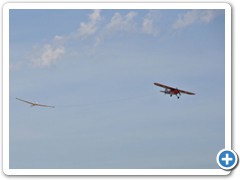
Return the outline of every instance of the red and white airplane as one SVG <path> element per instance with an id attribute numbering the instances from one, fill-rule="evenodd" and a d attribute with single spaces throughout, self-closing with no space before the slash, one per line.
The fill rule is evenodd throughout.
<path id="1" fill-rule="evenodd" d="M 168 86 L 158 83 L 154 83 L 154 85 L 159 86 L 163 88 L 165 88 L 165 90 L 163 91 L 159 91 L 165 93 L 165 94 L 169 94 L 170 96 L 174 95 L 178 96 L 176 97 L 179 98 L 181 94 L 182 93 L 190 95 L 195 95 L 195 93 L 190 92 L 182 90 Z"/>

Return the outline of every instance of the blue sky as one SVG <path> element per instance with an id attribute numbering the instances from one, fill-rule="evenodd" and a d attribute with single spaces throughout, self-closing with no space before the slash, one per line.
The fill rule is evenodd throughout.
<path id="1" fill-rule="evenodd" d="M 10 168 L 78 168 L 194 168 L 218 168 L 215 158 L 219 150 L 224 149 L 224 116 L 225 34 L 224 28 L 225 22 L 223 10 L 10 10 L 10 17 Z M 189 91 L 196 92 L 195 96 L 182 95 L 180 99 L 159 93 L 160 87 L 153 86 L 154 81 Z M 32 101 L 56 106 L 56 108 L 42 108 L 38 107 L 30 108 L 27 104 L 17 101 L 16 97 Z"/>

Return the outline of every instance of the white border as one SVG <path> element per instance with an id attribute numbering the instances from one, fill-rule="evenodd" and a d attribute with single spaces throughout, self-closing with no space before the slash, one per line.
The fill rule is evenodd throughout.
<path id="1" fill-rule="evenodd" d="M 226 3 L 151 3 L 101 3 L 79 3 L 7 3 L 3 5 L 3 56 L 3 172 L 8 175 L 227 175 L 231 172 L 218 169 L 9 169 L 9 9 L 225 9 L 225 149 L 231 149 L 231 6 Z"/>

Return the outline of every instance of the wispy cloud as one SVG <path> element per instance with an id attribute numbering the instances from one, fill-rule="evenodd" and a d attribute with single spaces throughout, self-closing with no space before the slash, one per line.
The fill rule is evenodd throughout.
<path id="1" fill-rule="evenodd" d="M 155 28 L 154 21 L 154 17 L 152 13 L 153 12 L 149 12 L 144 18 L 142 24 L 142 32 L 150 35 L 154 35 L 155 36 L 159 34 L 160 30 L 156 27 Z"/>
<path id="2" fill-rule="evenodd" d="M 63 56 L 65 52 L 65 48 L 62 46 L 57 47 L 53 47 L 53 45 L 49 44 L 47 44 L 43 46 L 39 53 L 38 57 L 33 58 L 32 61 L 32 65 L 35 67 L 48 67 L 55 63 Z"/>
<path id="3" fill-rule="evenodd" d="M 156 36 L 159 35 L 160 30 L 157 26 L 157 20 L 159 20 L 159 11 L 151 10 L 144 16 L 140 15 L 136 12 L 135 11 L 131 11 L 126 14 L 122 14 L 119 12 L 115 12 L 108 23 L 104 26 L 101 32 L 97 38 L 96 37 L 96 41 L 95 46 L 97 46 L 103 42 L 105 38 L 116 32 L 134 33 L 139 34 L 143 34 L 152 36 Z"/>
<path id="4" fill-rule="evenodd" d="M 68 34 L 64 36 L 62 36 L 56 35 L 49 43 L 42 45 L 42 47 L 36 51 L 32 59 L 31 58 L 32 66 L 35 67 L 49 67 L 57 62 L 64 55 L 66 51 L 64 50 L 66 49 L 64 44 L 68 41 L 73 40 L 84 38 L 85 38 L 94 34 L 97 30 L 97 24 L 101 19 L 100 10 L 93 10 L 93 12 L 89 15 L 88 20 L 87 22 L 81 22 L 79 28 L 73 33 Z"/>
<path id="5" fill-rule="evenodd" d="M 106 26 L 106 29 L 109 31 L 119 31 L 117 30 L 124 31 L 134 31 L 135 28 L 135 24 L 134 19 L 137 15 L 137 13 L 135 12 L 130 12 L 124 16 L 117 12 L 113 15 L 113 16 L 110 21 Z"/>
<path id="6" fill-rule="evenodd" d="M 93 10 L 93 13 L 89 15 L 89 20 L 88 22 L 84 22 L 80 23 L 80 25 L 79 29 L 78 29 L 76 34 L 78 38 L 86 37 L 94 34 L 95 32 L 96 34 L 97 28 L 97 24 L 101 19 L 100 10 Z"/>
<path id="7" fill-rule="evenodd" d="M 208 23 L 212 21 L 218 14 L 219 12 L 215 10 L 205 10 L 201 12 L 200 19 L 202 22 Z"/>
<path id="8" fill-rule="evenodd" d="M 21 63 L 10 63 L 9 66 L 10 71 L 16 71 L 20 69 L 21 67 Z"/>
<path id="9" fill-rule="evenodd" d="M 116 32 L 124 32 L 128 33 L 133 32 L 137 32 L 138 30 L 137 24 L 135 22 L 135 18 L 137 17 L 137 13 L 132 11 L 123 16 L 122 14 L 118 12 L 114 13 L 114 14 L 110 19 L 105 25 L 104 24 L 96 37 L 94 47 L 96 47 L 103 43 L 106 38 L 110 36 Z"/>
<path id="10" fill-rule="evenodd" d="M 61 35 L 55 35 L 48 43 L 44 44 L 37 49 L 34 54 L 31 60 L 32 66 L 37 67 L 49 67 L 59 61 L 63 56 L 66 52 L 66 47 L 69 41 L 81 41 L 87 38 L 93 37 L 94 40 L 93 47 L 96 47 L 102 44 L 102 43 L 116 32 L 135 33 L 143 34 L 151 36 L 159 36 L 160 32 L 160 26 L 161 24 L 159 11 L 149 10 L 145 15 L 139 14 L 135 11 L 131 11 L 124 14 L 123 11 L 116 12 L 109 18 L 103 17 L 100 10 L 94 10 L 88 15 L 88 19 L 84 22 L 80 22 L 79 27 L 71 32 L 71 33 L 60 36 Z M 218 14 L 216 10 L 190 10 L 177 16 L 178 17 L 174 23 L 171 28 L 178 29 L 184 28 L 198 22 L 205 23 L 210 23 Z M 169 26 L 164 28 L 170 28 Z"/>
<path id="11" fill-rule="evenodd" d="M 179 13 L 178 18 L 174 24 L 173 23 L 173 28 L 175 29 L 179 29 L 184 28 L 198 22 L 208 23 L 210 22 L 217 16 L 218 12 L 219 11 L 213 10 L 190 10 L 183 14 L 180 14 Z"/>

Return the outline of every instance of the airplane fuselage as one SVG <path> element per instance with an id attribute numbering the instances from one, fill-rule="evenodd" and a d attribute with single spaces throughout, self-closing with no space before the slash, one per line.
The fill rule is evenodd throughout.
<path id="1" fill-rule="evenodd" d="M 177 89 L 166 89 L 163 91 L 159 91 L 164 93 L 167 94 L 171 95 L 169 96 L 176 95 L 179 99 L 179 95 L 181 95 L 179 90 Z"/>

